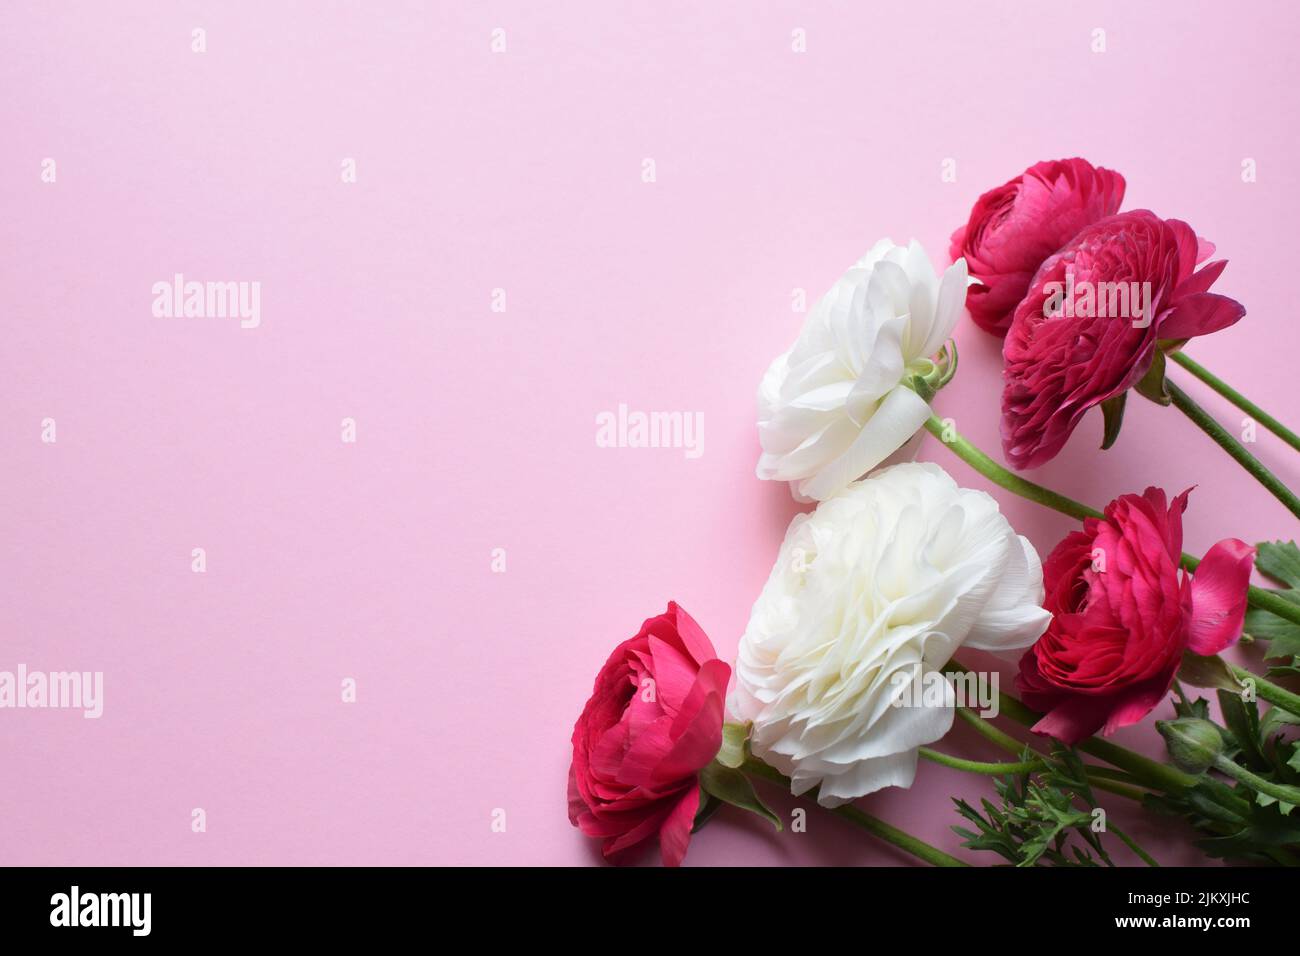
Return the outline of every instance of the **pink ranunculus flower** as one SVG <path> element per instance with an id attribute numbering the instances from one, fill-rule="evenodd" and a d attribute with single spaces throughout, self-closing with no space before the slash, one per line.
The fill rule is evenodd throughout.
<path id="1" fill-rule="evenodd" d="M 968 290 L 966 306 L 975 322 L 989 332 L 1003 337 L 1010 326 L 1014 310 L 1026 293 L 1039 266 L 1083 228 L 1117 212 L 1124 196 L 1125 180 L 1118 172 L 1093 166 L 1081 158 L 1039 162 L 1010 181 L 981 195 L 972 209 L 968 222 L 953 233 L 950 244 L 950 258 L 965 257 L 971 277 L 980 281 Z"/>
<path id="2" fill-rule="evenodd" d="M 588 836 L 603 839 L 602 854 L 613 862 L 623 862 L 638 848 L 657 837 L 665 865 L 678 866 L 685 855 L 700 799 L 699 774 L 721 748 L 725 696 L 731 668 L 718 658 L 708 638 L 693 619 L 673 602 L 665 613 L 646 620 L 637 634 L 617 647 L 598 674 L 592 694 L 574 728 L 572 761 L 569 777 L 569 813 L 571 822 Z"/>
<path id="3" fill-rule="evenodd" d="M 1032 728 L 1072 745 L 1101 730 L 1105 735 L 1143 719 L 1168 692 L 1186 649 L 1201 655 L 1214 655 L 1235 641 L 1241 633 L 1255 549 L 1237 539 L 1223 539 L 1209 550 L 1192 577 L 1181 573 L 1182 519 L 1190 488 L 1168 504 L 1164 491 L 1148 487 L 1143 495 L 1123 495 L 1106 506 L 1104 519 L 1086 518 L 1083 530 L 1070 533 L 1044 562 L 1045 608 L 1054 614 L 1046 632 L 1021 658 L 1017 686 L 1025 702 L 1046 715 Z"/>
<path id="4" fill-rule="evenodd" d="M 1086 228 L 1041 266 L 1016 313 L 1003 347 L 1004 363 L 1001 434 L 1006 460 L 1016 468 L 1036 467 L 1055 457 L 1086 412 L 1135 385 L 1151 367 L 1160 340 L 1183 340 L 1231 326 L 1245 314 L 1244 307 L 1233 299 L 1207 291 L 1227 264 L 1221 259 L 1194 271 L 1213 251 L 1213 245 L 1199 239 L 1186 222 L 1163 220 L 1148 210 L 1136 210 L 1109 217 Z"/>

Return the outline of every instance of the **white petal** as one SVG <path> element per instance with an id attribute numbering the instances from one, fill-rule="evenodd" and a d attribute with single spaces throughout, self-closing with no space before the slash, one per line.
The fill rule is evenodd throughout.
<path id="1" fill-rule="evenodd" d="M 890 391 L 880 403 L 854 442 L 845 452 L 822 468 L 818 474 L 801 485 L 800 493 L 819 500 L 825 499 L 875 467 L 905 444 L 924 424 L 931 414 L 930 406 L 910 389 L 900 386 Z"/>
<path id="2" fill-rule="evenodd" d="M 952 335 L 965 304 L 967 288 L 967 266 L 964 258 L 960 258 L 946 270 L 940 283 L 934 323 L 917 357 L 929 357 L 935 354 Z"/>
<path id="3" fill-rule="evenodd" d="M 1012 529 L 988 494 L 961 488 L 935 463 L 908 463 L 879 470 L 821 502 L 815 511 L 792 520 L 773 571 L 755 604 L 737 654 L 731 713 L 752 723 L 752 752 L 789 776 L 796 794 L 818 786 L 821 802 L 834 806 L 886 786 L 909 786 L 914 779 L 917 747 L 941 738 L 952 724 L 951 688 L 942 682 L 940 697 L 905 700 L 901 689 L 916 675 L 934 674 L 954 651 L 967 644 L 994 650 L 1025 646 L 1041 633 L 1047 617 L 1042 608 L 1041 566 L 1031 546 Z"/>

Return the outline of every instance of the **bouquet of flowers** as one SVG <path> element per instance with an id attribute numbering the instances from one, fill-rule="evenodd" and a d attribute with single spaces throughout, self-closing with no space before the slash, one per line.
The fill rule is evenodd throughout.
<path id="1" fill-rule="evenodd" d="M 569 819 L 615 862 L 629 861 L 656 839 L 666 865 L 679 865 L 695 832 L 726 804 L 782 822 L 762 801 L 756 783 L 784 787 L 930 864 L 1110 865 L 1109 836 L 1153 866 L 1156 861 L 1118 826 L 1095 826 L 1104 799 L 1131 800 L 1168 819 L 1210 857 L 1283 866 L 1300 862 L 1300 696 L 1285 685 L 1300 672 L 1300 551 L 1293 542 L 1220 541 L 1199 558 L 1182 551 L 1182 518 L 1192 490 L 1137 489 L 1097 509 L 1025 479 L 967 441 L 930 403 L 958 371 L 952 333 L 963 314 L 1003 341 L 1002 458 L 1017 472 L 1057 456 L 1088 411 L 1100 408 L 1106 449 L 1118 436 L 1129 394 L 1178 409 L 1299 518 L 1300 499 L 1167 376 L 1171 364 L 1200 379 L 1298 452 L 1300 437 L 1185 354 L 1188 340 L 1229 327 L 1246 314 L 1240 302 L 1212 290 L 1227 265 L 1187 223 L 1142 209 L 1120 212 L 1126 180 L 1078 158 L 1037 164 L 981 196 L 950 242 L 951 265 L 939 276 L 922 246 L 881 241 L 844 273 L 810 313 L 791 349 L 773 360 L 758 389 L 759 479 L 788 482 L 795 499 L 816 506 L 793 519 L 745 630 L 734 666 L 720 660 L 704 630 L 675 602 L 613 650 L 573 731 Z M 962 861 L 867 813 L 858 800 L 886 787 L 911 787 L 921 759 L 986 776 L 990 795 L 977 807 L 957 799 L 958 832 L 973 859 Z M 960 487 L 938 463 L 910 461 L 923 431 L 1000 487 L 1075 518 L 1080 523 L 1042 559 L 986 492 Z M 1019 660 L 1015 691 L 984 712 L 970 704 L 983 675 L 960 662 L 967 648 Z M 1008 753 L 1004 761 L 983 763 L 935 748 L 959 718 Z M 1164 741 L 1168 760 L 1154 760 L 1107 740 L 1119 728 L 1147 722 Z M 1230 664 L 1218 655 L 1237 641 L 1267 642 L 1265 674 Z M 1029 727 L 1028 743 L 997 721 Z M 1277 586 L 1251 586 L 1253 570 Z M 1216 715 L 1197 688 L 1217 695 Z"/>

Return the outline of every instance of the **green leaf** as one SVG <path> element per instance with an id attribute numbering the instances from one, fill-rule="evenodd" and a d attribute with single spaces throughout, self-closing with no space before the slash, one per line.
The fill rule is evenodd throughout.
<path id="1" fill-rule="evenodd" d="M 1101 406 L 1104 417 L 1104 433 L 1101 449 L 1106 450 L 1113 446 L 1118 437 L 1122 425 L 1125 407 L 1128 393 L 1125 391 L 1102 402 Z"/>
<path id="2" fill-rule="evenodd" d="M 1276 805 L 1280 813 L 1285 816 L 1290 814 L 1297 805 L 1278 800 L 1272 797 L 1262 793 L 1255 793 L 1256 804 L 1264 807 Z"/>
<path id="3" fill-rule="evenodd" d="M 1171 399 L 1165 387 L 1165 379 L 1166 361 L 1164 352 L 1157 350 L 1151 365 L 1142 378 L 1134 387 L 1139 394 L 1163 406 L 1171 405 Z"/>
<path id="4" fill-rule="evenodd" d="M 1092 810 L 1096 805 L 1088 786 L 1084 764 L 1074 751 L 1055 746 L 1044 770 L 995 778 L 993 783 L 1002 805 L 981 798 L 982 813 L 963 800 L 954 799 L 958 813 L 977 827 L 978 833 L 960 825 L 952 828 L 963 840 L 962 845 L 970 849 L 993 852 L 1016 867 L 1114 865 L 1097 834 L 1092 832 Z"/>
<path id="5" fill-rule="evenodd" d="M 1300 724 L 1300 716 L 1293 715 L 1283 708 L 1271 706 L 1261 720 L 1259 734 L 1261 742 L 1267 742 L 1272 738 L 1282 733 L 1287 727 Z M 1295 768 L 1300 771 L 1300 765 Z"/>
<path id="6" fill-rule="evenodd" d="M 1245 616 L 1243 629 L 1257 639 L 1270 642 L 1264 657 L 1269 660 L 1286 659 L 1290 663 L 1281 666 L 1296 666 L 1295 658 L 1300 656 L 1300 626 L 1268 611 L 1250 607 Z M 1272 593 L 1292 603 L 1300 605 L 1300 589 L 1273 590 Z"/>
<path id="7" fill-rule="evenodd" d="M 782 824 L 779 817 L 765 805 L 758 798 L 749 779 L 737 769 L 722 765 L 715 760 L 706 766 L 700 775 L 700 784 L 705 792 L 723 802 L 757 814 L 771 822 L 777 831 L 782 830 Z"/>
<path id="8" fill-rule="evenodd" d="M 693 823 L 691 833 L 697 832 L 706 824 L 722 805 L 720 801 L 701 789 L 700 802 Z"/>
<path id="9" fill-rule="evenodd" d="M 1267 767 L 1269 764 L 1260 747 L 1260 725 L 1257 706 L 1254 702 L 1248 704 L 1236 693 L 1226 690 L 1219 690 L 1217 694 L 1224 721 L 1246 759 L 1246 763 L 1257 768 Z"/>
<path id="10" fill-rule="evenodd" d="M 722 746 L 715 758 L 717 762 L 726 767 L 735 769 L 741 767 L 747 758 L 749 753 L 748 740 L 751 728 L 749 724 L 724 723 Z"/>
<path id="11" fill-rule="evenodd" d="M 1175 702 L 1175 712 L 1177 717 L 1194 717 L 1202 719 L 1209 719 L 1209 704 L 1207 700 L 1199 697 L 1194 700 L 1189 700 L 1180 690 L 1178 698 Z"/>
<path id="12" fill-rule="evenodd" d="M 1300 589 L 1300 550 L 1294 541 L 1280 541 L 1257 543 L 1256 567 L 1260 573 L 1281 584 L 1294 589 Z"/>
<path id="13" fill-rule="evenodd" d="M 1227 691 L 1238 695 L 1243 688 L 1225 661 L 1216 655 L 1207 657 L 1185 651 L 1178 674 L 1179 678 L 1192 686 Z"/>

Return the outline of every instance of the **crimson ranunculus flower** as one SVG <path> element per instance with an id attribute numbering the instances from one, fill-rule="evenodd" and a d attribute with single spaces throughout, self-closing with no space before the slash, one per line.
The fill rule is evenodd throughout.
<path id="1" fill-rule="evenodd" d="M 1015 311 L 1039 266 L 1084 227 L 1117 212 L 1124 196 L 1125 181 L 1118 172 L 1093 166 L 1081 158 L 1036 163 L 1019 176 L 979 197 L 972 209 L 968 222 L 951 235 L 950 258 L 965 257 L 971 277 L 980 281 L 968 290 L 966 305 L 974 321 L 987 331 L 1001 336 L 1006 334 Z"/>
<path id="2" fill-rule="evenodd" d="M 646 620 L 638 634 L 617 647 L 597 676 L 593 692 L 575 726 L 569 782 L 569 820 L 588 836 L 602 839 L 605 858 L 621 863 L 632 851 L 657 836 L 665 865 L 678 866 L 684 857 L 700 799 L 699 774 L 721 748 L 725 696 L 731 668 L 718 658 L 707 636 L 685 611 L 671 601 L 665 613 Z"/>
<path id="3" fill-rule="evenodd" d="M 1072 745 L 1101 730 L 1105 734 L 1139 721 L 1157 705 L 1170 688 L 1185 649 L 1201 655 L 1217 654 L 1240 636 L 1255 549 L 1237 539 L 1224 539 L 1210 549 L 1192 577 L 1181 573 L 1182 517 L 1190 490 L 1178 495 L 1168 507 L 1164 491 L 1148 487 L 1143 495 L 1122 495 L 1107 506 L 1104 519 L 1086 518 L 1083 531 L 1070 533 L 1044 562 L 1045 608 L 1054 614 L 1046 633 L 1022 656 L 1016 684 L 1027 704 L 1046 713 L 1033 729 Z"/>
<path id="4" fill-rule="evenodd" d="M 1195 272 L 1196 265 L 1213 253 L 1213 244 L 1199 240 L 1189 225 L 1178 220 L 1163 220 L 1148 210 L 1135 210 L 1108 218 L 1087 227 L 1041 266 L 1016 313 L 1003 347 L 1004 363 L 1001 434 L 1006 459 L 1017 469 L 1038 466 L 1056 456 L 1086 411 L 1134 386 L 1150 368 L 1160 340 L 1183 340 L 1229 327 L 1245 314 L 1245 308 L 1233 299 L 1207 291 L 1226 266 L 1226 260 L 1216 261 Z"/>

